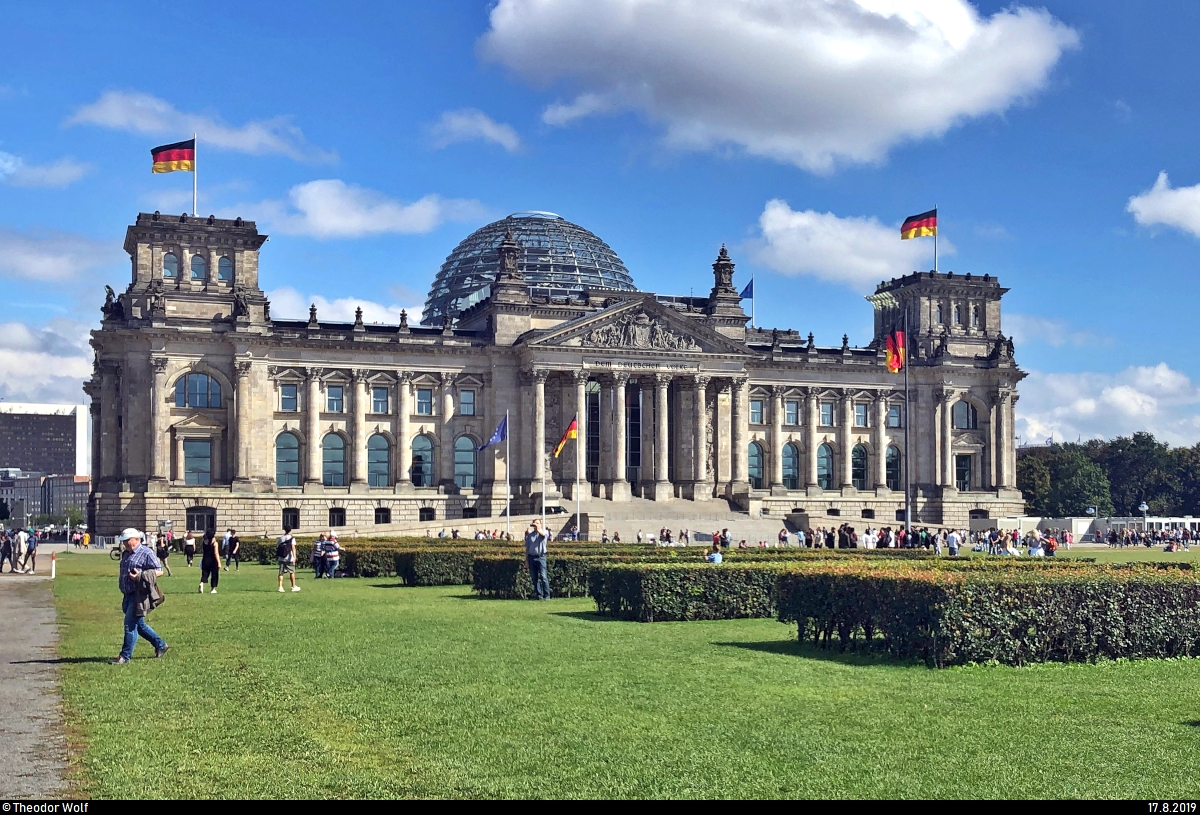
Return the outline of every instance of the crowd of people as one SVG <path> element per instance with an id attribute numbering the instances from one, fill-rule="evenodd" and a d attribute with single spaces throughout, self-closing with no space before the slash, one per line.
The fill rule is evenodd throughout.
<path id="1" fill-rule="evenodd" d="M 10 573 L 25 574 L 36 574 L 36 559 L 37 547 L 44 537 L 42 532 L 32 528 L 26 529 L 0 529 L 0 574 L 7 562 Z"/>
<path id="2" fill-rule="evenodd" d="M 1142 547 L 1149 548 L 1161 545 L 1166 552 L 1190 551 L 1190 545 L 1200 537 L 1200 533 L 1186 528 L 1148 530 L 1111 528 L 1104 538 L 1110 548 Z"/>

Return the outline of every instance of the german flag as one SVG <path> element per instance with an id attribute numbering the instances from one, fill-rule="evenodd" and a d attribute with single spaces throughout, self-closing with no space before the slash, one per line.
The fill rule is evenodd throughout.
<path id="1" fill-rule="evenodd" d="M 903 223 L 900 229 L 902 240 L 920 237 L 937 236 L 937 212 L 936 208 L 927 212 L 908 217 Z"/>
<path id="2" fill-rule="evenodd" d="M 886 336 L 886 362 L 889 372 L 897 373 L 902 370 L 906 362 L 906 340 L 904 331 L 895 331 Z"/>
<path id="3" fill-rule="evenodd" d="M 152 149 L 152 173 L 165 173 L 177 171 L 195 171 L 195 139 L 193 139 L 157 147 Z"/>
<path id="4" fill-rule="evenodd" d="M 554 457 L 557 458 L 565 446 L 568 440 L 578 438 L 578 423 L 576 417 L 571 422 L 554 451 Z"/>

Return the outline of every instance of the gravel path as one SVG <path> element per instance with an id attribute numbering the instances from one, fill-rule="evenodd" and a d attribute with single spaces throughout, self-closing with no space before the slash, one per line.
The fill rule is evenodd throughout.
<path id="1" fill-rule="evenodd" d="M 65 791 L 66 751 L 62 723 L 55 645 L 57 641 L 56 614 L 50 581 L 43 577 L 10 576 L 6 573 L 0 580 L 0 620 L 4 621 L 0 644 L 0 682 L 5 702 L 0 717 L 0 740 L 7 769 L 0 773 L 0 799 L 44 798 Z"/>

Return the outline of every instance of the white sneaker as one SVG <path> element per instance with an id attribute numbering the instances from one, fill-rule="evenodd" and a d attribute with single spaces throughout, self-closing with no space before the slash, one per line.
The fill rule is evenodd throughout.
<path id="1" fill-rule="evenodd" d="M 200 583 L 198 588 L 198 592 L 200 593 L 204 593 L 204 588 L 203 583 Z"/>
<path id="2" fill-rule="evenodd" d="M 216 588 L 212 588 L 210 593 L 213 594 L 217 593 L 217 589 Z"/>
<path id="3" fill-rule="evenodd" d="M 278 589 L 278 592 L 282 593 L 285 591 L 283 587 L 281 585 Z"/>
<path id="4" fill-rule="evenodd" d="M 290 591 L 297 592 L 301 590 L 302 589 L 298 586 L 293 586 Z"/>

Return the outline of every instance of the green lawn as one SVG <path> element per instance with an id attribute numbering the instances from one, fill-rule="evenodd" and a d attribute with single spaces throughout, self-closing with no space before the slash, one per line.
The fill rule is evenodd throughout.
<path id="1" fill-rule="evenodd" d="M 1200 749 L 1200 660 L 1011 668 L 987 666 L 934 670 L 812 650 L 796 644 L 794 627 L 767 620 L 642 624 L 597 619 L 591 600 L 477 601 L 466 587 L 404 588 L 393 579 L 302 580 L 303 592 L 277 594 L 273 569 L 250 565 L 223 577 L 217 596 L 195 594 L 197 570 L 180 567 L 162 581 L 169 598 L 151 622 L 173 647 L 162 661 L 141 641 L 132 665 L 108 666 L 119 647 L 120 624 L 113 562 L 95 555 L 62 556 L 56 583 L 68 727 L 84 744 L 76 766 L 81 792 L 98 797 L 842 797 L 1117 797 L 1190 800 L 1200 796 L 1200 782 L 1190 767 Z"/>

